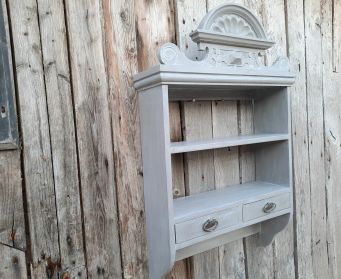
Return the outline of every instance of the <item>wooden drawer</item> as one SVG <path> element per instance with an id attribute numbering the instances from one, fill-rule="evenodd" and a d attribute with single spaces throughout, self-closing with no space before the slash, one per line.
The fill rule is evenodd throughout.
<path id="1" fill-rule="evenodd" d="M 267 215 L 271 216 L 273 214 L 277 212 L 285 209 L 290 208 L 291 201 L 290 197 L 290 193 L 285 193 L 285 194 L 274 196 L 269 198 L 254 202 L 246 204 L 243 205 L 243 221 L 245 222 L 262 217 L 266 216 Z"/>
<path id="2" fill-rule="evenodd" d="M 235 206 L 237 207 L 230 208 L 223 210 L 215 212 L 211 214 L 175 224 L 176 243 L 180 243 L 199 237 L 207 235 L 209 239 L 209 235 L 220 230 L 236 225 L 241 222 L 242 213 L 241 206 Z"/>

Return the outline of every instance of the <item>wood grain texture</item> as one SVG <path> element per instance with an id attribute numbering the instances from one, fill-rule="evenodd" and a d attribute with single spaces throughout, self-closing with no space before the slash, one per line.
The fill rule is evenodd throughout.
<path id="1" fill-rule="evenodd" d="M 79 159 L 80 178 L 82 195 L 86 249 L 86 261 L 89 278 L 117 278 L 121 276 L 121 261 L 119 239 L 117 224 L 117 210 L 116 193 L 114 177 L 114 159 L 109 108 L 107 74 L 105 65 L 102 26 L 101 20 L 102 16 L 100 2 L 84 0 L 80 2 L 70 1 L 65 2 L 72 79 L 72 85 L 74 100 Z"/>
<path id="2" fill-rule="evenodd" d="M 0 178 L 1 176 L 0 185 L 0 243 L 15 247 L 16 248 L 24 250 L 26 249 L 26 241 L 25 226 L 23 205 L 22 192 L 22 186 L 20 162 L 20 155 L 19 151 L 2 151 L 0 154 Z"/>
<path id="3" fill-rule="evenodd" d="M 331 27 L 332 33 L 332 39 L 329 35 L 328 39 L 328 43 L 332 42 L 333 44 L 334 45 L 330 46 L 333 50 L 332 55 L 333 53 L 333 71 L 339 73 L 341 72 L 341 1 L 339 0 L 333 0 L 332 9 L 332 14 L 330 14 L 330 13 L 326 15 L 325 19 L 330 21 L 332 18 L 332 21 L 329 26 L 330 29 Z M 330 30 L 326 30 L 326 32 L 330 32 Z"/>
<path id="4" fill-rule="evenodd" d="M 85 279 L 84 259 L 79 210 L 83 205 L 86 255 L 90 278 L 147 278 L 147 264 L 142 187 L 142 175 L 138 112 L 135 92 L 132 88 L 131 75 L 156 63 L 157 48 L 164 42 L 175 41 L 175 30 L 179 44 L 183 50 L 192 45 L 188 35 L 198 24 L 202 16 L 216 5 L 231 2 L 222 0 L 127 1 L 115 0 L 92 1 L 88 0 L 77 1 L 9 0 L 9 4 L 15 61 L 15 75 L 23 140 L 22 162 L 20 162 L 20 151 L 0 152 L 0 243 L 0 278 L 27 278 L 24 252 L 10 248 L 26 249 L 21 187 L 25 186 L 29 251 L 33 259 L 27 258 L 33 278 L 56 278 L 60 259 L 63 271 L 58 269 L 60 278 L 79 278 L 78 271 Z M 220 248 L 177 263 L 166 279 L 213 278 L 327 278 L 336 279 L 340 277 L 341 240 L 340 173 L 340 113 L 339 109 L 340 67 L 340 0 L 304 1 L 284 1 L 240 0 L 261 18 L 271 38 L 277 42 L 276 48 L 268 53 L 267 63 L 274 61 L 276 52 L 289 55 L 292 71 L 297 74 L 295 85 L 291 89 L 294 193 L 295 201 L 294 232 L 290 225 L 275 238 L 274 244 L 264 250 L 256 247 L 256 237 L 247 238 L 241 251 L 240 240 Z M 212 189 L 237 178 L 244 182 L 255 178 L 254 157 L 252 150 L 246 147 L 239 149 L 239 169 L 235 170 L 234 149 L 217 151 L 184 159 L 182 155 L 173 155 L 173 196 L 178 197 L 186 194 Z M 234 119 L 234 108 L 237 107 L 239 134 L 252 132 L 252 106 L 250 102 L 240 101 L 237 106 L 234 102 L 208 102 L 184 103 L 181 112 L 179 103 L 170 103 L 171 139 L 178 141 L 183 140 L 182 134 L 197 138 L 232 132 L 237 127 L 223 119 Z M 69 39 L 72 74 L 72 80 L 68 68 L 65 31 Z M 67 12 L 67 30 L 64 24 L 63 1 Z M 75 240 L 72 250 L 68 245 L 68 234 Z M 77 150 L 79 154 L 80 180 L 77 173 Z M 197 119 L 205 119 L 198 130 L 192 128 L 199 123 Z M 82 199 L 80 204 L 78 185 L 82 186 Z M 54 268 L 46 270 L 47 262 L 52 262 Z M 118 244 L 117 222 L 122 244 Z M 115 187 L 119 198 L 115 203 Z M 72 121 L 76 116 L 76 128 Z M 12 261 L 14 255 L 18 260 Z"/>
<path id="5" fill-rule="evenodd" d="M 39 25 L 41 34 L 42 52 L 47 100 L 47 105 L 50 129 L 53 169 L 55 183 L 56 201 L 58 221 L 59 239 L 61 259 L 61 267 L 64 272 L 75 268 L 86 276 L 85 263 L 85 258 L 83 246 L 82 218 L 81 214 L 77 158 L 77 152 L 72 98 L 71 89 L 66 36 L 66 32 L 63 1 L 39 1 L 38 2 Z"/>
<path id="6" fill-rule="evenodd" d="M 295 266 L 297 278 L 313 278 L 313 266 L 311 250 L 311 218 L 310 183 L 308 143 L 307 103 L 306 94 L 301 94 L 306 91 L 305 43 L 304 24 L 304 10 L 303 1 L 290 1 L 286 1 L 288 54 L 291 62 L 291 70 L 296 73 L 296 81 L 294 86 L 290 88 L 291 100 L 292 139 L 294 198 L 294 208 L 296 213 L 294 217 L 295 243 Z"/>
<path id="7" fill-rule="evenodd" d="M 56 263 L 60 261 L 57 220 L 50 140 L 49 127 L 44 81 L 41 49 L 37 10 L 37 2 L 33 1 L 10 1 L 9 6 L 13 39 L 17 82 L 20 115 L 22 120 L 21 126 L 23 141 L 23 159 L 28 217 L 30 233 L 30 240 L 32 260 L 30 264 L 33 277 L 43 278 L 47 271 L 51 276 L 56 276 L 56 268 L 58 264 L 49 269 L 44 268 L 43 274 L 35 271 L 41 270 L 38 266 L 45 266 L 47 260 Z"/>
<path id="8" fill-rule="evenodd" d="M 311 242 L 313 269 L 315 278 L 330 278 L 328 263 L 327 238 L 326 209 L 325 175 L 324 162 L 324 128 L 323 101 L 322 58 L 321 39 L 322 41 L 321 26 L 322 17 L 320 3 L 312 1 L 304 4 L 305 22 L 306 52 L 307 100 L 308 132 L 309 158 L 310 182 L 310 198 L 312 206 L 311 209 L 311 231 L 312 229 Z"/>
<path id="9" fill-rule="evenodd" d="M 110 106 L 114 145 L 115 169 L 119 214 L 119 218 L 121 241 L 122 261 L 124 278 L 132 278 L 136 276 L 144 279 L 147 275 L 147 262 L 144 209 L 143 198 L 142 163 L 141 158 L 140 135 L 137 100 L 137 95 L 132 85 L 132 77 L 137 71 L 137 48 L 134 12 L 134 1 L 104 1 L 103 12 L 104 10 L 106 45 L 105 43 L 109 88 Z"/>
<path id="10" fill-rule="evenodd" d="M 327 219 L 327 244 L 329 273 L 332 279 L 341 277 L 341 263 L 340 259 L 341 253 L 341 228 L 339 220 L 341 216 L 340 206 L 338 201 L 341 199 L 341 192 L 338 186 L 338 180 L 339 170 L 341 166 L 340 141 L 340 127 L 338 119 L 341 117 L 339 108 L 337 109 L 340 98 L 338 91 L 341 85 L 341 74 L 335 71 L 333 63 L 333 54 L 330 50 L 333 46 L 333 28 L 341 28 L 337 25 L 333 25 L 333 14 L 337 13 L 335 3 L 333 7 L 333 0 L 324 0 L 321 4 L 322 24 L 321 22 L 322 41 L 322 54 L 323 64 L 322 68 L 323 76 L 323 92 L 324 114 L 324 132 L 325 154 L 325 176 Z"/>
<path id="11" fill-rule="evenodd" d="M 26 279 L 27 277 L 27 271 L 26 266 L 25 253 L 24 252 L 5 245 L 0 244 L 0 258 L 2 259 L 0 262 L 0 278 Z"/>
<path id="12" fill-rule="evenodd" d="M 0 152 L 0 232 L 0 243 L 2 243 L 19 249 L 26 250 L 26 240 L 25 225 L 23 204 L 21 171 L 20 158 L 20 150 L 16 150 L 14 151 L 6 151 Z M 6 1 L 2 0 L 0 4 L 2 8 L 4 19 L 6 35 L 6 40 L 8 44 L 9 57 L 11 58 L 11 43 L 9 31 L 9 26 L 7 14 L 7 8 Z M 13 70 L 11 60 L 10 63 L 12 88 L 14 89 Z"/>

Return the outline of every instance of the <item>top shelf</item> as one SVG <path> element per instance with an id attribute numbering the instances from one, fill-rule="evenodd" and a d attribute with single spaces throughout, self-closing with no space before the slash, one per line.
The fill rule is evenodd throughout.
<path id="1" fill-rule="evenodd" d="M 237 136 L 233 137 L 212 139 L 207 140 L 172 142 L 170 148 L 171 154 L 190 152 L 197 151 L 213 149 L 229 147 L 244 145 L 262 143 L 268 142 L 288 140 L 288 134 L 276 133 L 272 133 L 274 134 L 268 133 L 270 134 L 259 134 L 243 136 Z"/>
<path id="2" fill-rule="evenodd" d="M 275 68 L 266 67 L 257 70 L 234 67 L 228 68 L 223 70 L 219 69 L 213 69 L 205 65 L 185 65 L 181 67 L 177 65 L 158 65 L 134 76 L 134 85 L 136 89 L 143 90 L 157 85 L 182 86 L 207 87 L 214 86 L 224 88 L 234 87 L 249 88 L 287 87 L 292 85 L 296 76 L 291 73 L 278 70 Z"/>

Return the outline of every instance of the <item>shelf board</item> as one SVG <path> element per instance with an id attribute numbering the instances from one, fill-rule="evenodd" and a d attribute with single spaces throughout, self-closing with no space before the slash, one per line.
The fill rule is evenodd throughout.
<path id="1" fill-rule="evenodd" d="M 225 138 L 220 138 L 205 140 L 196 141 L 192 141 L 172 142 L 170 148 L 171 154 L 180 153 L 190 152 L 204 150 L 222 148 L 237 146 L 244 145 L 261 143 L 288 140 L 288 134 L 273 133 L 269 134 L 258 134 L 252 135 L 231 137 Z"/>
<path id="2" fill-rule="evenodd" d="M 174 199 L 174 215 L 175 223 L 181 222 L 209 214 L 213 212 L 241 204 L 248 203 L 271 197 L 279 194 L 290 193 L 290 189 L 289 185 L 281 185 L 260 181 L 256 181 L 252 182 L 230 186 L 220 189 L 210 191 L 176 199 Z"/>

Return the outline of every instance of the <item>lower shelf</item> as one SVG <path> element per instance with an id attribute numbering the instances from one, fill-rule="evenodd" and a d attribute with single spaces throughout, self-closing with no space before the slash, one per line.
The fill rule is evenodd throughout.
<path id="1" fill-rule="evenodd" d="M 176 243 L 176 248 L 180 249 L 208 239 L 258 223 L 291 212 L 291 197 L 289 185 L 279 185 L 266 182 L 256 181 L 254 182 L 231 186 L 225 188 L 198 194 L 174 200 L 174 224 Z"/>

